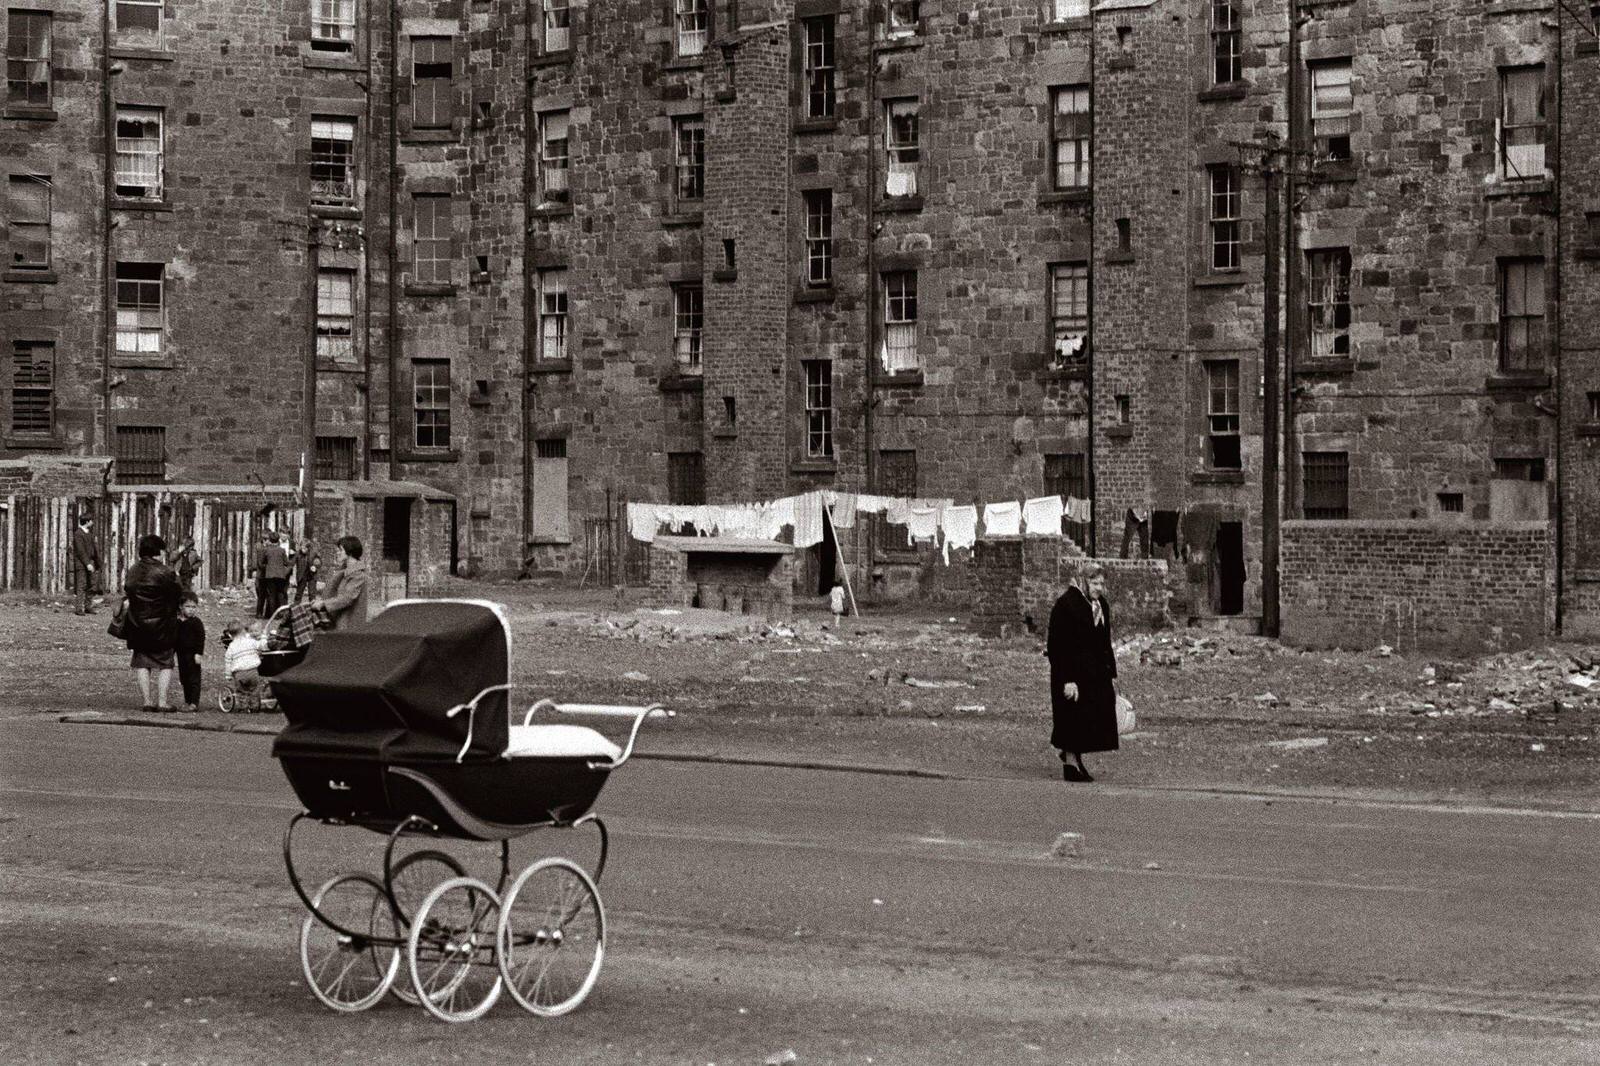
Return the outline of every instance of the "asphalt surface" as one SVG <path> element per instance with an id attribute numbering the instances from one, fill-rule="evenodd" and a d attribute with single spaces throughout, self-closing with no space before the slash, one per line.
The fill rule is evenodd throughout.
<path id="1" fill-rule="evenodd" d="M 571 1017 L 533 1019 L 505 1000 L 480 1022 L 449 1027 L 393 1000 L 355 1017 L 327 1012 L 301 983 L 294 942 L 302 912 L 281 869 L 279 838 L 296 805 L 261 736 L 66 725 L 32 718 L 0 720 L 0 924 L 14 960 L 0 1027 L 0 1062 L 13 1063 L 501 1062 L 1177 1062 L 1592 1063 L 1600 1059 L 1600 998 L 1595 980 L 1600 893 L 1593 885 L 1600 817 L 1579 813 L 1300 801 L 1001 780 L 940 779 L 641 759 L 619 770 L 600 800 L 615 842 L 602 888 L 610 921 L 607 961 L 594 995 Z M 380 865 L 381 838 L 359 830 L 310 827 L 301 861 L 308 881 Z M 518 861 L 557 852 L 592 864 L 593 839 L 579 831 L 544 831 L 518 843 Z M 456 848 L 475 872 L 492 873 L 490 848 Z M 1050 854 L 1062 831 L 1082 833 L 1079 858 Z"/>

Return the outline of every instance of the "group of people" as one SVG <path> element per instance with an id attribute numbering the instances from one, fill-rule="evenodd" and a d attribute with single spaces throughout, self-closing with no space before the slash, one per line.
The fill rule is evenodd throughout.
<path id="1" fill-rule="evenodd" d="M 292 576 L 296 591 L 293 602 L 298 603 L 314 597 L 322 558 L 309 536 L 296 543 L 288 536 L 281 539 L 278 531 L 268 530 L 254 556 L 253 570 L 255 574 L 257 597 L 255 618 L 267 619 L 280 608 L 289 604 L 289 589 Z"/>
<path id="2" fill-rule="evenodd" d="M 190 539 L 169 559 L 165 540 L 152 533 L 138 539 L 138 559 L 124 575 L 123 638 L 132 653 L 131 663 L 145 711 L 172 711 L 167 698 L 174 671 L 179 675 L 185 711 L 198 710 L 205 631 L 191 583 L 199 558 Z M 315 589 L 320 561 L 310 541 L 301 544 L 300 601 L 309 597 L 312 609 L 326 614 L 333 629 L 345 628 L 366 618 L 368 576 L 361 539 L 345 535 L 336 542 L 334 567 L 322 578 L 320 592 Z M 262 620 L 283 604 L 275 601 L 267 610 L 258 585 L 257 620 L 250 625 L 236 619 L 223 631 L 230 638 L 224 666 L 238 685 L 251 688 L 259 681 L 260 652 L 265 646 Z M 84 518 L 79 524 L 72 549 L 79 580 L 80 600 L 75 613 L 92 613 L 88 592 L 101 566 L 92 536 L 92 519 Z M 257 557 L 258 561 L 272 547 L 285 554 L 273 533 Z M 90 543 L 80 550 L 79 536 Z M 189 562 L 187 581 L 183 564 Z"/>

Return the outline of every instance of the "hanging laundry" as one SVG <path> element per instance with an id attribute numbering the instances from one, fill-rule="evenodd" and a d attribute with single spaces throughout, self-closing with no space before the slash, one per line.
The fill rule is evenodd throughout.
<path id="1" fill-rule="evenodd" d="M 1065 509 L 1067 518 L 1071 521 L 1082 524 L 1089 524 L 1092 520 L 1092 508 L 1089 500 L 1069 496 L 1066 501 Z"/>
<path id="2" fill-rule="evenodd" d="M 969 549 L 974 546 L 977 535 L 977 508 L 972 505 L 947 507 L 942 514 L 940 522 L 947 548 Z"/>
<path id="3" fill-rule="evenodd" d="M 883 514 L 888 505 L 890 498 L 878 495 L 860 494 L 856 496 L 856 508 L 858 513 L 869 514 Z"/>
<path id="4" fill-rule="evenodd" d="M 836 529 L 848 529 L 854 527 L 857 508 L 857 495 L 850 493 L 831 493 L 833 499 L 829 502 L 831 506 L 829 516 Z"/>
<path id="5" fill-rule="evenodd" d="M 631 502 L 628 505 L 628 526 L 630 534 L 634 539 L 646 543 L 653 543 L 658 525 L 657 512 L 657 505 Z"/>
<path id="6" fill-rule="evenodd" d="M 985 504 L 983 515 L 985 536 L 1014 536 L 1020 534 L 1021 506 L 1015 501 Z"/>
<path id="7" fill-rule="evenodd" d="M 909 542 L 914 543 L 936 539 L 940 525 L 941 508 L 924 506 L 908 506 L 906 522 Z"/>
<path id="8" fill-rule="evenodd" d="M 892 524 L 904 524 L 908 521 L 909 501 L 903 498 L 890 497 L 886 499 L 884 514 L 887 521 Z"/>
<path id="9" fill-rule="evenodd" d="M 824 535 L 822 510 L 823 506 L 821 494 L 817 492 L 810 492 L 784 501 L 791 512 L 794 531 L 793 545 L 797 548 L 806 548 L 821 543 Z"/>
<path id="10" fill-rule="evenodd" d="M 1123 535 L 1120 556 L 1125 559 L 1132 558 L 1150 558 L 1150 530 L 1148 518 L 1140 519 L 1138 510 L 1130 508 L 1125 512 Z M 1130 556 L 1130 544 L 1137 538 L 1140 553 L 1136 556 Z M 1144 513 L 1148 515 L 1147 509 Z"/>
<path id="11" fill-rule="evenodd" d="M 1028 499 L 1023 506 L 1023 516 L 1026 532 L 1030 534 L 1050 534 L 1059 535 L 1061 531 L 1061 519 L 1063 512 L 1062 498 L 1058 495 Z"/>
<path id="12" fill-rule="evenodd" d="M 1170 510 L 1157 510 L 1153 512 L 1151 528 L 1151 548 L 1154 555 L 1172 559 L 1176 558 L 1177 548 L 1179 512 Z"/>

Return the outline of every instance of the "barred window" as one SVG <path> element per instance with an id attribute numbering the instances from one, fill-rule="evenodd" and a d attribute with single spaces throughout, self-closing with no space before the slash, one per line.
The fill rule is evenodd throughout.
<path id="1" fill-rule="evenodd" d="M 674 312 L 674 354 L 681 373 L 699 373 L 702 366 L 703 290 L 699 284 L 674 286 L 673 290 Z"/>
<path id="2" fill-rule="evenodd" d="M 451 279 L 451 267 L 453 232 L 450 196 L 428 194 L 414 196 L 414 281 L 423 284 L 448 284 Z"/>
<path id="3" fill-rule="evenodd" d="M 412 37 L 413 125 L 415 129 L 447 129 L 451 127 L 455 112 L 453 38 L 444 36 Z"/>
<path id="4" fill-rule="evenodd" d="M 884 335 L 881 353 L 882 368 L 889 374 L 918 368 L 917 338 L 918 303 L 917 298 L 917 275 L 915 271 L 885 272 L 882 282 L 884 291 Z"/>
<path id="5" fill-rule="evenodd" d="M 705 50 L 710 28 L 710 17 L 708 0 L 674 0 L 674 9 L 677 56 L 688 57 L 701 55 Z"/>
<path id="6" fill-rule="evenodd" d="M 47 270 L 51 264 L 51 226 L 52 182 L 48 175 L 11 174 L 6 186 L 5 217 L 7 229 L 5 268 L 16 270 Z"/>
<path id="7" fill-rule="evenodd" d="M 565 202 L 569 196 L 569 168 L 570 164 L 569 143 L 570 113 L 566 110 L 539 112 L 538 121 L 540 155 L 539 190 L 542 202 Z"/>
<path id="8" fill-rule="evenodd" d="M 52 51 L 52 14 L 47 11 L 12 9 L 7 11 L 6 66 L 7 104 L 31 107 L 49 107 L 52 99 L 51 57 Z"/>
<path id="9" fill-rule="evenodd" d="M 164 320 L 163 289 L 164 263 L 118 262 L 116 266 L 116 349 L 119 354 L 158 355 L 163 351 Z"/>
<path id="10" fill-rule="evenodd" d="M 816 459 L 833 458 L 832 360 L 803 360 L 802 365 L 805 377 L 805 391 L 804 402 L 807 428 L 806 457 Z"/>
<path id="11" fill-rule="evenodd" d="M 554 53 L 569 50 L 571 42 L 571 9 L 569 0 L 544 0 L 542 24 L 543 36 L 543 52 Z"/>
<path id="12" fill-rule="evenodd" d="M 161 50 L 165 47 L 164 34 L 164 0 L 114 0 L 117 45 Z"/>
<path id="13" fill-rule="evenodd" d="M 1237 360 L 1206 362 L 1207 384 L 1207 423 L 1206 456 L 1208 468 L 1222 470 L 1236 470 L 1241 468 L 1240 428 L 1240 368 Z"/>
<path id="14" fill-rule="evenodd" d="M 1088 188 L 1090 184 L 1092 117 L 1090 87 L 1085 84 L 1051 89 L 1052 113 L 1051 135 L 1054 189 L 1061 190 Z"/>
<path id="15" fill-rule="evenodd" d="M 805 38 L 804 71 L 807 90 L 807 117 L 815 119 L 833 117 L 835 108 L 835 15 L 824 15 L 803 20 Z"/>
<path id="16" fill-rule="evenodd" d="M 450 364 L 448 359 L 413 359 L 413 391 L 414 439 L 416 447 L 430 449 L 450 448 L 451 439 Z"/>
<path id="17" fill-rule="evenodd" d="M 1546 315 L 1545 266 L 1543 258 L 1506 259 L 1500 262 L 1499 353 L 1500 369 L 1508 371 L 1542 371 L 1546 363 L 1545 320 Z"/>
<path id="18" fill-rule="evenodd" d="M 1500 72 L 1501 108 L 1497 131 L 1500 148 L 1501 175 L 1507 182 L 1545 177 L 1545 148 L 1547 136 L 1546 100 L 1543 65 L 1504 68 Z"/>
<path id="19" fill-rule="evenodd" d="M 11 434 L 49 436 L 54 432 L 54 382 L 55 346 L 53 342 L 16 340 L 12 346 L 10 413 L 10 430 Z"/>
<path id="20" fill-rule="evenodd" d="M 315 440 L 314 472 L 317 480 L 354 480 L 356 476 L 355 451 L 355 439 L 350 437 L 339 437 L 317 436 Z"/>
<path id="21" fill-rule="evenodd" d="M 320 359 L 349 362 L 354 359 L 355 271 L 345 269 L 319 269 L 317 279 L 317 354 Z"/>
<path id="22" fill-rule="evenodd" d="M 807 284 L 814 287 L 824 287 L 832 284 L 834 251 L 833 236 L 832 191 L 828 189 L 807 190 L 803 195 L 806 221 Z"/>
<path id="23" fill-rule="evenodd" d="M 704 197 L 705 163 L 705 126 L 702 116 L 694 115 L 673 119 L 673 130 L 675 153 L 675 199 L 681 204 L 687 202 L 698 203 Z"/>
<path id="24" fill-rule="evenodd" d="M 917 173 L 920 160 L 919 102 L 914 99 L 886 101 L 885 106 L 885 149 L 886 153 L 885 194 L 891 197 L 914 196 L 918 191 Z"/>
<path id="25" fill-rule="evenodd" d="M 563 360 L 568 358 L 568 305 L 567 272 L 565 268 L 551 268 L 538 271 L 539 303 L 539 330 L 538 357 L 542 360 Z"/>
<path id="26" fill-rule="evenodd" d="M 1350 327 L 1351 317 L 1350 294 L 1351 258 L 1348 248 L 1312 250 L 1307 253 L 1308 277 L 1307 299 L 1310 336 L 1310 354 L 1312 358 L 1344 357 L 1350 354 Z"/>
<path id="27" fill-rule="evenodd" d="M 1340 520 L 1349 518 L 1348 483 L 1348 452 L 1311 452 L 1302 453 L 1303 491 L 1303 514 L 1307 520 Z"/>
<path id="28" fill-rule="evenodd" d="M 1044 455 L 1044 494 L 1060 496 L 1064 500 L 1071 498 L 1088 500 L 1089 496 L 1086 455 L 1082 452 L 1048 454 Z M 1062 520 L 1062 531 L 1081 547 L 1087 547 L 1089 523 L 1073 521 L 1064 514 Z"/>
<path id="29" fill-rule="evenodd" d="M 165 426 L 150 426 L 118 425 L 115 429 L 113 456 L 116 482 L 123 485 L 161 483 L 166 480 Z"/>
<path id="30" fill-rule="evenodd" d="M 311 123 L 311 146 L 310 157 L 311 203 L 320 205 L 347 206 L 355 203 L 356 167 L 354 145 L 355 124 L 353 119 L 335 117 L 313 116 Z"/>
<path id="31" fill-rule="evenodd" d="M 875 492 L 882 495 L 905 498 L 915 498 L 918 494 L 918 470 L 915 450 L 879 450 Z M 890 523 L 885 517 L 876 518 L 879 549 L 891 552 L 905 552 L 909 548 L 906 526 Z"/>
<path id="32" fill-rule="evenodd" d="M 311 45 L 313 49 L 322 51 L 351 52 L 354 46 L 356 18 L 356 0 L 312 0 L 313 8 Z"/>
<path id="33" fill-rule="evenodd" d="M 117 106 L 115 121 L 115 192 L 117 196 L 144 199 L 159 199 L 163 193 L 163 108 Z"/>
<path id="34" fill-rule="evenodd" d="M 1239 169 L 1233 164 L 1208 165 L 1209 204 L 1208 239 L 1211 270 L 1230 271 L 1239 269 L 1242 237 L 1242 200 Z"/>
<path id="35" fill-rule="evenodd" d="M 1310 68 L 1310 121 L 1316 151 L 1324 160 L 1343 161 L 1351 159 L 1351 138 L 1353 107 L 1352 82 L 1352 65 L 1349 59 L 1313 64 Z"/>
<path id="36" fill-rule="evenodd" d="M 1080 365 L 1086 362 L 1089 353 L 1090 323 L 1089 267 L 1086 262 L 1051 264 L 1049 278 L 1053 361 L 1058 366 Z"/>
<path id="37" fill-rule="evenodd" d="M 1239 81 L 1242 77 L 1242 20 L 1236 0 L 1211 0 L 1210 23 L 1213 84 L 1219 86 Z"/>

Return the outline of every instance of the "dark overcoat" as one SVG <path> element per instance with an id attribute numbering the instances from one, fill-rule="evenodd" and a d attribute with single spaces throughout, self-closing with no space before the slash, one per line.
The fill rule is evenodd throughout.
<path id="1" fill-rule="evenodd" d="M 174 650 L 177 642 L 181 586 L 177 574 L 168 566 L 154 558 L 141 558 L 128 569 L 123 587 L 127 598 L 127 633 L 125 640 L 130 649 L 158 656 Z"/>
<path id="2" fill-rule="evenodd" d="M 1045 653 L 1049 658 L 1053 725 L 1050 744 L 1065 753 L 1087 753 L 1119 749 L 1115 708 L 1116 663 L 1111 641 L 1111 623 L 1108 603 L 1101 597 L 1101 624 L 1095 624 L 1090 603 L 1082 591 L 1072 586 L 1056 601 L 1051 613 Z M 1069 701 L 1063 694 L 1063 684 L 1074 683 L 1078 686 L 1078 699 Z"/>

